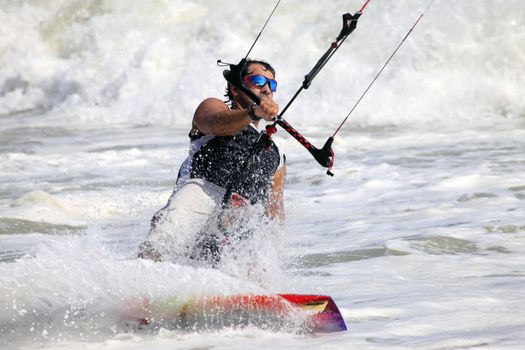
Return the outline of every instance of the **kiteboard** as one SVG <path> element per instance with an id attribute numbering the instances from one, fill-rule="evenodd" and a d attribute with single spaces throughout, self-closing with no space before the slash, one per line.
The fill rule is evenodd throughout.
<path id="1" fill-rule="evenodd" d="M 267 295 L 239 294 L 237 295 L 223 295 L 204 297 L 198 297 L 182 300 L 176 297 L 162 298 L 139 298 L 132 300 L 128 300 L 125 315 L 127 325 L 139 329 L 154 329 L 163 328 L 195 331 L 204 330 L 214 330 L 229 327 L 237 328 L 252 326 L 268 330 L 313 333 L 337 332 L 347 330 L 345 322 L 337 306 L 331 297 L 323 295 L 283 294 Z"/>

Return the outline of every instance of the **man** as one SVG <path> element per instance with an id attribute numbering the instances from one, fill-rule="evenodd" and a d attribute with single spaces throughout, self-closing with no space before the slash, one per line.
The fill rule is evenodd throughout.
<path id="1" fill-rule="evenodd" d="M 182 165 L 179 174 L 176 187 L 167 204 L 154 215 L 147 240 L 140 245 L 139 257 L 157 260 L 209 260 L 210 252 L 215 263 L 220 259 L 221 248 L 217 244 L 224 244 L 226 237 L 217 238 L 219 228 L 225 229 L 221 223 L 214 225 L 212 221 L 221 220 L 224 196 L 227 188 L 231 187 L 232 194 L 231 198 L 253 204 L 263 204 L 266 216 L 272 219 L 284 220 L 283 189 L 285 174 L 284 156 L 273 142 L 252 157 L 241 176 L 236 177 L 240 164 L 245 160 L 259 136 L 257 129 L 260 120 L 271 121 L 278 113 L 279 107 L 272 99 L 277 87 L 274 69 L 267 62 L 249 59 L 240 74 L 244 85 L 260 98 L 260 104 L 256 104 L 243 92 L 228 82 L 225 101 L 215 98 L 208 98 L 201 102 L 195 112 L 190 133 L 190 144 L 189 155 Z"/>

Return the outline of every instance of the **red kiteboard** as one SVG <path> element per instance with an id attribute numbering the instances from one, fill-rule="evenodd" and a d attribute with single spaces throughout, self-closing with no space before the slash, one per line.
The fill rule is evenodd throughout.
<path id="1" fill-rule="evenodd" d="M 206 329 L 210 330 L 228 327 L 240 327 L 253 326 L 265 329 L 280 331 L 286 330 L 313 333 L 343 331 L 347 329 L 342 315 L 331 297 L 322 295 L 279 294 L 273 295 L 263 295 L 242 294 L 238 295 L 222 295 L 207 297 L 199 297 L 182 300 L 176 297 L 159 298 L 152 300 L 148 298 L 141 298 L 126 301 L 127 306 L 125 316 L 128 323 L 133 323 L 139 328 L 160 327 L 172 329 L 201 330 Z"/>

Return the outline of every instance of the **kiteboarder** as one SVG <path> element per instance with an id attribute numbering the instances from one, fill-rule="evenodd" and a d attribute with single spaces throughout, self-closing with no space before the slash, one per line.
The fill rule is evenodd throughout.
<path id="1" fill-rule="evenodd" d="M 151 259 L 155 261 L 186 259 L 207 259 L 212 255 L 213 261 L 217 262 L 221 250 L 218 246 L 225 238 L 217 239 L 217 227 L 224 227 L 220 224 L 216 225 L 226 200 L 230 206 L 260 205 L 267 218 L 284 221 L 283 189 L 285 177 L 285 157 L 274 142 L 269 140 L 262 151 L 250 157 L 241 174 L 234 175 L 257 141 L 260 134 L 257 128 L 261 120 L 272 121 L 279 111 L 279 107 L 273 98 L 277 88 L 274 68 L 265 61 L 248 59 L 239 74 L 244 86 L 256 95 L 261 101 L 257 104 L 237 87 L 228 82 L 224 101 L 217 98 L 208 98 L 201 102 L 195 111 L 189 135 L 190 139 L 189 154 L 181 166 L 175 188 L 166 205 L 153 216 L 149 233 L 146 239 L 139 247 L 139 257 Z M 225 199 L 226 188 L 231 195 Z"/>

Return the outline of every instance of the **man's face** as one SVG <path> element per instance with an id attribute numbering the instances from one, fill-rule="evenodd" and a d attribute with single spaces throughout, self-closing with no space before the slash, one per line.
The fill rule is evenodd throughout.
<path id="1" fill-rule="evenodd" d="M 247 74 L 243 80 L 247 77 L 258 75 L 263 76 L 269 79 L 274 79 L 274 76 L 270 70 L 266 69 L 263 65 L 256 63 L 251 63 L 247 68 Z M 248 78 L 248 81 L 243 84 L 256 95 L 260 97 L 264 96 L 273 100 L 273 92 L 267 82 L 264 86 L 260 86 L 250 83 Z M 250 98 L 245 94 L 241 91 L 234 87 L 231 90 L 235 100 L 243 107 L 249 106 L 252 102 Z"/>
<path id="2" fill-rule="evenodd" d="M 259 75 L 266 77 L 268 79 L 274 79 L 274 76 L 271 71 L 266 69 L 263 65 L 256 63 L 250 65 L 247 69 L 247 74 L 245 78 L 247 77 Z M 255 84 L 249 82 L 248 78 L 248 82 L 244 84 L 253 92 L 257 95 L 264 95 L 273 99 L 273 92 L 270 87 L 269 83 L 264 84 L 264 86 L 259 86 Z"/>

